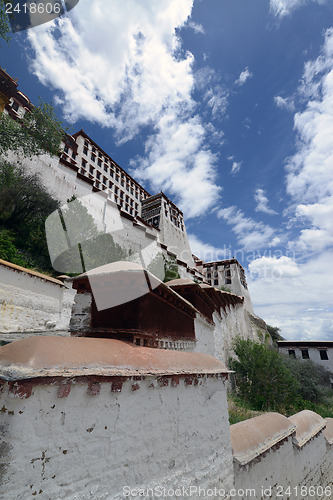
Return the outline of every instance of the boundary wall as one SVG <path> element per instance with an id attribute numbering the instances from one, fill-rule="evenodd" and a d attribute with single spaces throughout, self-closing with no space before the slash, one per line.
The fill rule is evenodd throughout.
<path id="1" fill-rule="evenodd" d="M 257 500 L 285 498 L 292 499 L 331 499 L 333 484 L 333 418 L 323 419 L 313 411 L 305 410 L 289 418 L 277 413 L 269 413 L 229 426 L 226 393 L 227 369 L 216 359 L 206 354 L 169 351 L 136 346 L 114 339 L 47 337 L 40 336 L 21 340 L 0 348 L 0 427 L 1 449 L 0 470 L 1 474 L 0 497 L 12 500 L 39 498 L 44 500 L 73 499 L 122 499 L 128 497 L 167 498 L 176 499 L 209 497 L 224 500 L 253 498 Z"/>
<path id="2" fill-rule="evenodd" d="M 305 410 L 288 418 L 278 413 L 269 413 L 235 424 L 230 427 L 234 461 L 235 489 L 239 492 L 247 492 L 247 494 L 238 496 L 239 500 L 252 497 L 257 500 L 286 498 L 291 499 L 304 499 L 310 498 L 330 500 L 333 496 L 333 418 L 324 419 L 310 410 Z"/>
<path id="3" fill-rule="evenodd" d="M 9 333 L 28 332 L 67 331 L 70 318 L 72 305 L 76 291 L 72 289 L 70 284 L 66 285 L 61 281 L 34 271 L 26 269 L 0 259 L 0 340 L 12 340 L 17 337 Z"/>
<path id="4" fill-rule="evenodd" d="M 225 382 L 228 372 L 222 364 L 214 358 L 204 354 L 169 351 L 139 347 L 111 339 L 48 337 L 36 337 L 14 342 L 0 349 L 0 360 L 2 381 L 0 394 L 2 454 L 0 466 L 2 477 L 0 497 L 12 500 L 40 498 L 46 500 L 73 499 L 124 499 L 126 491 L 137 492 L 155 488 L 156 495 L 149 498 L 158 498 L 158 492 L 165 488 L 176 492 L 166 498 L 180 498 L 179 491 L 188 488 L 216 488 L 228 491 L 233 487 L 233 472 Z"/>

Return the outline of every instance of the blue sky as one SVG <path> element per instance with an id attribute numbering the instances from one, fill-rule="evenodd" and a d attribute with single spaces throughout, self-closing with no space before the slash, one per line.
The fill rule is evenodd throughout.
<path id="1" fill-rule="evenodd" d="M 19 78 L 19 87 L 34 103 L 40 97 L 55 104 L 58 114 L 74 133 L 82 127 L 104 149 L 152 193 L 162 190 L 183 209 L 193 252 L 207 260 L 235 256 L 245 267 L 255 311 L 269 323 L 280 327 L 282 335 L 288 339 L 333 340 L 333 265 L 333 2 L 322 0 L 148 0 L 142 3 L 131 0 L 81 0 L 68 16 L 25 32 L 14 34 L 8 47 L 2 42 L 0 63 L 12 77 Z"/>

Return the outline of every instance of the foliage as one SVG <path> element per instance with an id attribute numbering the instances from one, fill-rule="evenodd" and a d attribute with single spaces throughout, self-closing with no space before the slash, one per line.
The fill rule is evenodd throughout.
<path id="1" fill-rule="evenodd" d="M 10 31 L 10 27 L 8 22 L 8 18 L 6 12 L 6 3 L 9 3 L 4 0 L 0 0 L 0 38 L 4 39 L 7 43 L 10 39 L 10 35 L 9 37 Z"/>
<path id="2" fill-rule="evenodd" d="M 11 263 L 25 267 L 28 265 L 26 261 L 16 246 L 15 243 L 16 240 L 14 232 L 0 227 L 0 258 Z"/>
<path id="3" fill-rule="evenodd" d="M 147 267 L 148 271 L 162 281 L 165 282 L 171 281 L 180 278 L 178 267 L 176 260 L 176 258 L 171 256 L 167 257 L 163 254 L 159 252 Z"/>
<path id="4" fill-rule="evenodd" d="M 218 290 L 225 291 L 231 293 L 232 293 L 230 288 L 223 285 L 217 288 L 220 289 Z"/>
<path id="5" fill-rule="evenodd" d="M 271 337 L 274 343 L 275 343 L 280 340 L 284 340 L 284 339 L 280 334 L 280 328 L 278 327 L 274 327 L 270 325 L 267 324 L 266 326 L 267 330 Z"/>
<path id="6" fill-rule="evenodd" d="M 264 413 L 260 411 L 256 411 L 251 408 L 249 404 L 246 400 L 242 399 L 234 394 L 228 393 L 228 407 L 229 421 L 230 425 L 255 417 Z"/>
<path id="7" fill-rule="evenodd" d="M 332 395 L 330 380 L 330 373 L 324 368 L 310 360 L 299 360 L 285 355 L 281 355 L 281 358 L 286 366 L 291 372 L 300 385 L 299 393 L 303 400 L 309 401 L 315 403 L 324 403 L 329 396 Z"/>
<path id="8" fill-rule="evenodd" d="M 178 279 L 180 278 L 180 274 L 179 274 L 177 262 L 175 257 L 169 256 L 169 258 L 168 258 L 164 255 L 163 254 L 164 262 L 164 267 L 165 275 L 164 282 L 165 282 L 173 280 Z"/>
<path id="9" fill-rule="evenodd" d="M 59 203 L 48 194 L 37 175 L 28 173 L 21 167 L 2 162 L 0 166 L 0 230 L 1 234 L 0 257 L 13 263 L 27 267 L 36 267 L 50 269 L 50 264 L 45 236 L 44 223 L 47 216 L 59 207 Z"/>
<path id="10" fill-rule="evenodd" d="M 283 408 L 287 409 L 293 406 L 298 398 L 299 384 L 293 376 L 290 370 L 287 368 L 278 352 L 254 341 L 237 338 L 234 342 L 233 348 L 237 358 L 230 361 L 230 368 L 236 371 L 235 376 L 237 392 L 241 398 L 246 399 L 254 410 L 280 410 Z"/>
<path id="11" fill-rule="evenodd" d="M 4 155 L 10 151 L 18 152 L 22 151 L 25 157 L 29 157 L 42 154 L 47 151 L 52 155 L 57 155 L 60 150 L 60 144 L 64 134 L 61 122 L 57 119 L 52 105 L 40 101 L 39 106 L 34 106 L 30 112 L 27 111 L 22 119 L 18 120 L 14 120 L 7 115 L 3 114 L 0 118 L 0 155 Z"/>

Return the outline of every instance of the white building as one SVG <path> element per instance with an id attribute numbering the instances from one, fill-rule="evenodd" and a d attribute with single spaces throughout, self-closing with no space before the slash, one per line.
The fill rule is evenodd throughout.
<path id="1" fill-rule="evenodd" d="M 278 341 L 279 352 L 300 360 L 307 360 L 309 359 L 333 373 L 333 341 Z"/>

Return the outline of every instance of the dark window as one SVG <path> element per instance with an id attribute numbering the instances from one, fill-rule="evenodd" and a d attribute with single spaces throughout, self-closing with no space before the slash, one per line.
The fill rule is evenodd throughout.
<path id="1" fill-rule="evenodd" d="M 90 167 L 90 173 L 93 174 L 94 173 L 94 169 L 91 165 Z"/>
<path id="2" fill-rule="evenodd" d="M 109 181 L 109 188 L 112 189 L 113 185 L 112 181 Z"/>
<path id="3" fill-rule="evenodd" d="M 100 180 L 101 175 L 100 171 L 99 173 L 98 171 L 96 175 L 98 180 Z"/>
<path id="4" fill-rule="evenodd" d="M 72 158 L 75 160 L 77 154 L 73 151 L 72 154 Z"/>
<path id="5" fill-rule="evenodd" d="M 322 350 L 319 351 L 320 355 L 320 359 L 323 360 L 327 360 L 329 359 L 328 356 L 327 350 L 322 349 Z"/>
<path id="6" fill-rule="evenodd" d="M 218 285 L 218 279 L 214 279 L 214 285 Z"/>
<path id="7" fill-rule="evenodd" d="M 208 273 L 207 276 L 208 279 L 212 278 L 211 277 L 211 273 Z"/>
<path id="8" fill-rule="evenodd" d="M 65 153 L 68 153 L 69 151 L 69 149 L 67 145 L 65 145 L 64 150 Z"/>
<path id="9" fill-rule="evenodd" d="M 108 167 L 105 163 L 104 165 L 104 171 L 107 172 L 108 172 Z"/>
<path id="10" fill-rule="evenodd" d="M 226 278 L 225 280 L 225 284 L 231 284 L 231 279 L 230 278 Z"/>
<path id="11" fill-rule="evenodd" d="M 82 167 L 84 167 L 85 169 L 87 162 L 87 161 L 83 159 L 82 159 L 81 163 Z"/>
<path id="12" fill-rule="evenodd" d="M 294 358 L 296 358 L 296 355 L 295 350 L 291 349 L 289 349 L 288 353 L 290 354 L 288 355 Z"/>
<path id="13" fill-rule="evenodd" d="M 101 167 L 102 166 L 102 162 L 101 159 L 98 159 L 98 166 Z"/>
<path id="14" fill-rule="evenodd" d="M 83 148 L 83 153 L 86 155 L 88 155 L 88 148 L 86 147 Z"/>
<path id="15" fill-rule="evenodd" d="M 88 147 L 89 144 L 87 140 L 84 141 L 84 146 Z"/>
<path id="16" fill-rule="evenodd" d="M 14 101 L 12 105 L 12 109 L 15 111 L 18 111 L 19 107 L 18 103 L 15 101 Z"/>
<path id="17" fill-rule="evenodd" d="M 94 153 L 96 153 L 96 149 L 94 146 L 92 149 L 93 154 Z"/>
<path id="18" fill-rule="evenodd" d="M 225 276 L 226 276 L 230 277 L 231 275 L 231 271 L 230 270 L 226 270 L 225 272 Z"/>
<path id="19" fill-rule="evenodd" d="M 91 159 L 94 163 L 95 162 L 95 158 L 96 158 L 94 154 L 91 154 Z"/>
<path id="20" fill-rule="evenodd" d="M 301 349 L 302 358 L 305 359 L 309 359 L 309 353 L 308 349 Z"/>
<path id="21" fill-rule="evenodd" d="M 211 280 L 208 280 L 208 284 L 211 285 Z"/>

